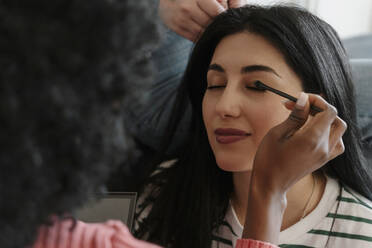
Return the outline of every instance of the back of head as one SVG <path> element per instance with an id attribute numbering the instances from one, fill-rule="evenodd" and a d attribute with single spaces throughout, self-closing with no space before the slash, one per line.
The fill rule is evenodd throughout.
<path id="1" fill-rule="evenodd" d="M 156 12 L 151 1 L 83 0 L 5 0 L 0 2 L 0 65 L 1 69 L 0 78 L 0 185 L 0 247 L 23 247 L 34 240 L 38 225 L 46 221 L 52 214 L 62 215 L 83 204 L 89 195 L 96 191 L 116 165 L 128 159 L 135 151 L 132 140 L 127 135 L 121 119 L 124 106 L 132 101 L 142 101 L 146 84 L 151 79 L 152 69 L 146 51 L 158 41 L 158 27 L 156 23 Z"/>

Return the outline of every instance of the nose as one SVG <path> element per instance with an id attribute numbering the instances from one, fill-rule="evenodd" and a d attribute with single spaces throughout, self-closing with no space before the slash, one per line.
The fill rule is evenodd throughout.
<path id="1" fill-rule="evenodd" d="M 224 90 L 218 101 L 216 105 L 216 111 L 218 114 L 222 119 L 231 118 L 236 118 L 240 116 L 241 112 L 240 104 L 239 99 L 239 94 L 232 88 L 227 86 Z"/>

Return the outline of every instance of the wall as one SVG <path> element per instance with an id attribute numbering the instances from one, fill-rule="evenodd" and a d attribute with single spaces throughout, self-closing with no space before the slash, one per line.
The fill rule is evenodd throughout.
<path id="1" fill-rule="evenodd" d="M 267 0 L 248 0 L 249 3 L 270 4 L 280 2 L 299 4 L 326 21 L 334 27 L 342 38 L 347 38 L 360 35 L 368 34 L 372 34 L 372 0 L 352 0 L 354 1 L 346 0 L 283 0 L 279 1 Z"/>

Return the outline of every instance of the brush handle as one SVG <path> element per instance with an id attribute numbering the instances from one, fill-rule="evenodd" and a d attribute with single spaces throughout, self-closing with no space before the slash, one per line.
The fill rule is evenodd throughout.
<path id="1" fill-rule="evenodd" d="M 316 106 L 312 105 L 310 107 L 310 114 L 313 116 L 317 114 L 318 113 L 323 112 L 323 109 L 320 108 Z"/>

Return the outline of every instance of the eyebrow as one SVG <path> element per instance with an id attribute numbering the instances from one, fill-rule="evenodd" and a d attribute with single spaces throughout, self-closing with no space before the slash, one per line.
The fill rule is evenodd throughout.
<path id="1" fill-rule="evenodd" d="M 245 66 L 241 68 L 241 74 L 244 74 L 259 71 L 269 72 L 274 74 L 279 77 L 281 76 L 272 68 L 267 66 L 261 65 L 248 65 L 250 66 Z M 225 72 L 224 68 L 218 64 L 214 63 L 215 64 L 211 64 L 208 68 L 208 72 L 210 70 L 212 70 L 220 72 Z"/>

